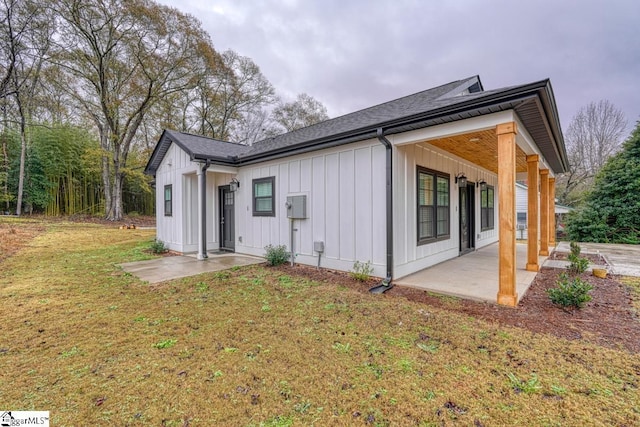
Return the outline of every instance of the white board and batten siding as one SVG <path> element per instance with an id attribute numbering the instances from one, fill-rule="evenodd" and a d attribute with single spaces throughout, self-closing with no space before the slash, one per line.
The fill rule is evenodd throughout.
<path id="1" fill-rule="evenodd" d="M 460 247 L 459 226 L 459 197 L 458 188 L 455 182 L 455 174 L 464 173 L 470 183 L 475 183 L 482 179 L 495 188 L 494 229 L 481 232 L 480 219 L 480 187 L 475 188 L 475 248 L 477 249 L 498 241 L 497 176 L 491 172 L 426 143 L 419 143 L 397 147 L 394 152 L 394 278 L 399 278 L 444 261 L 458 256 Z M 417 166 L 448 174 L 450 178 L 450 238 L 421 245 L 417 245 Z"/>
<path id="2" fill-rule="evenodd" d="M 157 223 L 156 238 L 164 242 L 168 249 L 183 253 L 198 252 L 198 209 L 199 185 L 197 172 L 199 164 L 191 161 L 187 153 L 173 143 L 166 154 L 156 173 L 156 201 Z M 218 204 L 218 186 L 228 184 L 234 175 L 226 171 L 217 171 L 213 165 L 207 173 L 207 206 L 206 223 L 207 245 L 208 250 L 219 248 L 219 243 L 217 226 L 219 213 L 217 208 Z M 172 216 L 164 216 L 164 186 L 172 184 Z"/>
<path id="3" fill-rule="evenodd" d="M 181 149 L 172 143 L 156 172 L 156 183 L 157 193 L 156 202 L 157 222 L 156 238 L 164 242 L 167 247 L 172 250 L 183 252 L 184 232 L 183 224 L 189 221 L 190 217 L 185 217 L 180 201 L 185 197 L 182 185 L 182 176 L 186 173 L 195 173 L 195 168 L 187 154 Z M 164 203 L 164 189 L 165 185 L 172 185 L 172 216 L 165 216 Z"/>
<path id="4" fill-rule="evenodd" d="M 355 261 L 371 262 L 375 276 L 384 276 L 386 269 L 386 240 L 385 147 L 376 140 L 368 140 L 352 144 L 243 167 L 239 170 L 238 177 L 242 187 L 236 192 L 236 252 L 263 256 L 267 245 L 285 245 L 290 251 L 290 225 L 285 206 L 287 196 L 307 195 L 307 218 L 294 221 L 294 250 L 297 262 L 317 266 L 318 256 L 313 247 L 315 240 L 324 242 L 325 250 L 321 257 L 321 266 L 347 271 L 352 270 Z M 267 177 L 275 177 L 275 217 L 253 217 L 252 194 L 252 180 Z"/>
<path id="5" fill-rule="evenodd" d="M 522 240 L 526 240 L 528 237 L 527 231 L 528 199 L 528 188 L 522 184 L 516 183 L 516 239 Z M 524 216 L 524 222 L 522 220 Z"/>

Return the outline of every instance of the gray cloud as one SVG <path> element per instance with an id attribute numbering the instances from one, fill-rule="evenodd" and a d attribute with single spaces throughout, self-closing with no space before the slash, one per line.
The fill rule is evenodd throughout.
<path id="1" fill-rule="evenodd" d="M 592 101 L 607 99 L 626 113 L 630 129 L 640 117 L 638 79 L 640 75 L 640 38 L 637 34 L 637 19 L 640 15 L 640 4 L 637 0 L 581 1 L 542 0 L 525 2 L 504 0 L 439 2 L 403 0 L 379 1 L 339 1 L 267 0 L 261 1 L 159 0 L 200 18 L 219 50 L 232 49 L 253 59 L 282 96 L 291 97 L 305 91 L 324 103 L 333 117 L 458 79 L 479 74 L 485 87 L 489 89 L 551 78 L 564 130 L 578 109 Z"/>

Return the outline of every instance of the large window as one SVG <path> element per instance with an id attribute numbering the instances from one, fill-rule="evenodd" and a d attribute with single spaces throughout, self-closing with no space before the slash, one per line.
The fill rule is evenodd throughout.
<path id="1" fill-rule="evenodd" d="M 172 185 L 165 185 L 164 188 L 164 215 L 167 216 L 172 216 Z"/>
<path id="2" fill-rule="evenodd" d="M 266 177 L 268 178 L 253 179 L 253 216 L 275 216 L 274 190 L 275 186 L 275 177 Z"/>
<path id="3" fill-rule="evenodd" d="M 419 167 L 417 169 L 417 241 L 419 245 L 438 240 L 449 238 L 450 234 L 450 179 L 448 174 L 447 174 Z"/>
<path id="4" fill-rule="evenodd" d="M 494 229 L 494 186 L 487 186 L 481 190 L 481 229 L 482 231 Z"/>

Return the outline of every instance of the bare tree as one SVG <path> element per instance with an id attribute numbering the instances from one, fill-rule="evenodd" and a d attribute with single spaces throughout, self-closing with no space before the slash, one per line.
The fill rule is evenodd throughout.
<path id="1" fill-rule="evenodd" d="M 123 214 L 122 191 L 128 155 L 142 121 L 153 105 L 166 96 L 194 87 L 204 65 L 217 55 L 208 36 L 197 20 L 172 8 L 161 6 L 149 0 L 57 0 L 57 10 L 62 29 L 58 50 L 58 64 L 74 78 L 74 84 L 66 91 L 96 126 L 104 153 L 102 163 L 106 219 L 120 220 Z"/>
<path id="2" fill-rule="evenodd" d="M 217 68 L 217 72 L 204 76 L 196 90 L 197 96 L 195 101 L 192 105 L 194 112 L 194 120 L 197 130 L 201 134 L 224 140 L 231 140 L 242 143 L 253 142 L 246 140 L 253 131 L 245 128 L 254 124 L 250 117 L 261 113 L 262 109 L 275 101 L 275 91 L 272 85 L 264 76 L 257 65 L 249 58 L 238 54 L 232 50 L 227 50 L 222 55 L 223 67 Z"/>
<path id="3" fill-rule="evenodd" d="M 597 103 L 593 102 L 580 109 L 571 122 L 565 135 L 569 165 L 569 172 L 560 177 L 557 184 L 558 188 L 558 199 L 563 203 L 571 205 L 580 201 L 582 193 L 592 185 L 595 176 L 605 163 L 607 159 L 620 150 L 627 123 L 624 113 L 607 100 L 602 100 Z"/>
<path id="4" fill-rule="evenodd" d="M 272 120 L 275 126 L 268 132 L 274 134 L 288 132 L 315 124 L 328 119 L 327 109 L 324 105 L 308 94 L 303 93 L 298 95 L 295 101 L 285 103 L 281 102 L 274 110 L 272 114 Z"/>
<path id="5" fill-rule="evenodd" d="M 14 91 L 13 93 L 18 113 L 21 145 L 18 190 L 16 205 L 16 215 L 21 215 L 24 189 L 26 153 L 29 143 L 28 124 L 31 120 L 35 106 L 36 95 L 40 85 L 41 71 L 45 62 L 51 45 L 51 40 L 54 29 L 53 21 L 40 4 L 29 0 L 20 1 L 21 8 L 17 11 L 21 21 L 25 22 L 25 35 L 15 53 L 15 66 L 12 78 Z"/>

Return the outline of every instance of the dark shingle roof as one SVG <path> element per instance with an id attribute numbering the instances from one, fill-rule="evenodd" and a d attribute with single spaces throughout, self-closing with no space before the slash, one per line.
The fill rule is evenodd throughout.
<path id="1" fill-rule="evenodd" d="M 390 120 L 397 119 L 425 111 L 431 106 L 438 103 L 438 99 L 454 92 L 460 93 L 479 81 L 478 76 L 453 82 L 371 107 L 351 113 L 271 138 L 256 142 L 250 150 L 244 153 L 241 157 L 252 156 L 314 140 L 347 133 L 379 124 Z M 457 99 L 453 97 L 446 100 Z"/>
<path id="2" fill-rule="evenodd" d="M 252 147 L 184 133 L 166 130 L 160 139 L 144 172 L 154 175 L 171 142 L 176 143 L 191 156 L 192 160 L 209 160 L 216 164 L 241 165 L 287 155 L 291 153 L 319 149 L 375 137 L 377 128 L 384 128 L 386 133 L 392 134 L 505 110 L 516 110 L 555 172 L 563 172 L 567 166 L 566 154 L 553 94 L 548 80 L 522 85 L 484 91 L 478 76 L 467 78 L 358 111 L 291 132 L 257 142 Z"/>
<path id="3" fill-rule="evenodd" d="M 145 169 L 145 173 L 154 175 L 172 142 L 177 145 L 189 155 L 192 160 L 212 160 L 222 163 L 233 163 L 238 156 L 242 153 L 248 151 L 251 147 L 244 145 L 176 131 L 170 130 L 165 130 L 159 140 L 155 148 Z"/>
<path id="4" fill-rule="evenodd" d="M 187 133 L 167 130 L 167 135 L 190 155 L 194 158 L 199 159 L 212 157 L 225 158 L 229 158 L 236 157 L 250 148 L 247 145 L 224 141 Z"/>

